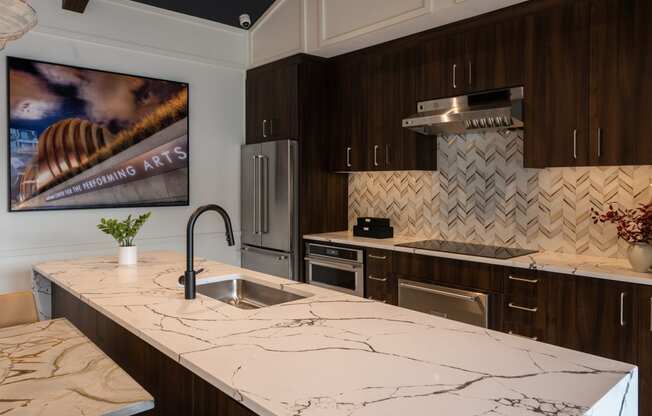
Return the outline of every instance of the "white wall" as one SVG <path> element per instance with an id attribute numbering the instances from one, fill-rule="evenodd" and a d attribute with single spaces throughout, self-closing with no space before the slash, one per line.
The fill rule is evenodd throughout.
<path id="1" fill-rule="evenodd" d="M 61 1 L 51 0 L 30 0 L 39 13 L 39 26 L 20 40 L 10 43 L 0 55 L 0 75 L 6 77 L 6 55 L 188 82 L 190 91 L 191 207 L 152 208 L 152 219 L 143 229 L 137 242 L 141 249 L 184 249 L 186 221 L 193 209 L 205 203 L 221 204 L 231 215 L 235 229 L 239 232 L 239 164 L 240 146 L 244 141 L 244 71 L 248 54 L 248 41 L 246 32 L 210 22 L 163 11 L 124 0 L 92 0 L 84 15 L 60 10 Z M 30 264 L 51 259 L 115 253 L 117 248 L 109 237 L 102 234 L 94 227 L 102 216 L 124 217 L 131 213 L 144 212 L 148 209 L 113 209 L 26 213 L 7 213 L 7 155 L 6 84 L 3 80 L 0 84 L 0 242 L 0 293 L 30 288 Z M 197 225 L 197 254 L 234 264 L 239 264 L 239 249 L 226 246 L 221 218 L 208 214 Z"/>

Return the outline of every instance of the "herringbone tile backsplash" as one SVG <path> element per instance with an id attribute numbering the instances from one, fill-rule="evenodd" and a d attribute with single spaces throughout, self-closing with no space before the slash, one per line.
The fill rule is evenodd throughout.
<path id="1" fill-rule="evenodd" d="M 635 166 L 547 169 L 541 170 L 523 169 L 523 131 L 446 136 L 438 139 L 438 172 L 400 172 L 354 173 L 349 176 L 349 222 L 351 227 L 359 216 L 390 217 L 396 234 L 517 247 L 524 247 L 569 253 L 616 257 L 625 257 L 627 244 L 618 241 L 614 225 L 594 225 L 590 217 L 590 207 L 605 208 L 612 202 L 628 208 L 652 200 L 652 166 Z"/>

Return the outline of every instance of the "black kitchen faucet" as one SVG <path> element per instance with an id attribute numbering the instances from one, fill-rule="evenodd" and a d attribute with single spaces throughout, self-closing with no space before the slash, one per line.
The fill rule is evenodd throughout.
<path id="1" fill-rule="evenodd" d="M 225 225 L 226 233 L 226 239 L 229 246 L 233 246 L 235 242 L 230 218 L 227 212 L 221 206 L 210 204 L 198 208 L 190 217 L 187 225 L 186 238 L 186 270 L 180 281 L 182 280 L 185 288 L 185 299 L 195 299 L 196 295 L 196 276 L 198 272 L 194 270 L 194 227 L 197 220 L 204 212 L 210 211 L 214 211 L 218 213 L 222 216 Z"/>

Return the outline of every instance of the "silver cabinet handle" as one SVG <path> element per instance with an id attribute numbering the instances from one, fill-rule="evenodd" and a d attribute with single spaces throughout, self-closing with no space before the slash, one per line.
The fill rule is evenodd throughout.
<path id="1" fill-rule="evenodd" d="M 362 265 L 352 264 L 337 261 L 331 261 L 323 262 L 310 257 L 307 257 L 303 259 L 308 262 L 309 265 L 315 265 L 323 267 L 330 268 L 347 271 L 349 270 L 356 271 L 362 268 Z"/>
<path id="2" fill-rule="evenodd" d="M 538 311 L 538 307 L 531 308 L 518 305 L 515 304 L 510 302 L 508 305 L 510 308 L 525 311 L 535 313 Z"/>
<path id="3" fill-rule="evenodd" d="M 267 125 L 268 121 L 269 120 L 265 119 L 263 121 L 263 138 L 267 138 Z"/>
<path id="4" fill-rule="evenodd" d="M 625 311 L 625 304 L 624 306 L 625 300 L 626 292 L 621 292 L 620 295 L 620 323 L 621 327 L 622 327 L 626 326 L 625 315 L 624 317 Z"/>
<path id="5" fill-rule="evenodd" d="M 515 277 L 511 275 L 509 275 L 508 278 L 510 280 L 528 283 L 533 284 L 537 284 L 539 280 L 537 279 L 530 279 Z"/>
<path id="6" fill-rule="evenodd" d="M 352 167 L 351 160 L 351 153 L 352 149 L 351 147 L 347 147 L 346 150 L 346 165 L 348 168 Z"/>
<path id="7" fill-rule="evenodd" d="M 574 129 L 573 134 L 573 156 L 574 160 L 577 160 L 577 129 Z"/>
<path id="8" fill-rule="evenodd" d="M 453 64 L 453 88 L 456 89 L 457 87 L 456 78 L 457 64 Z"/>
<path id="9" fill-rule="evenodd" d="M 391 165 L 390 158 L 390 152 L 391 146 L 388 144 L 386 144 L 385 149 L 385 156 L 386 166 L 390 166 Z"/>
<path id="10" fill-rule="evenodd" d="M 510 330 L 509 332 L 508 330 L 508 334 L 511 335 L 523 338 L 526 338 L 534 341 L 538 341 L 538 337 L 530 337 L 514 333 L 514 332 Z"/>
<path id="11" fill-rule="evenodd" d="M 379 146 L 378 145 L 374 145 L 374 165 L 375 167 L 379 166 L 378 159 L 377 155 Z"/>
<path id="12" fill-rule="evenodd" d="M 374 259 L 377 260 L 387 260 L 387 257 L 385 256 L 380 256 L 369 254 L 368 253 L 368 258 Z"/>
<path id="13" fill-rule="evenodd" d="M 380 282 L 384 283 L 388 281 L 387 280 L 386 278 L 379 278 L 372 275 L 368 275 L 368 278 L 371 280 Z"/>
<path id="14" fill-rule="evenodd" d="M 405 283 L 398 284 L 402 287 L 414 290 L 419 291 L 435 294 L 466 301 L 471 302 L 475 302 L 478 298 L 475 296 L 470 296 L 449 292 L 413 285 Z"/>
<path id="15" fill-rule="evenodd" d="M 468 65 L 469 76 L 468 77 L 468 82 L 469 86 L 471 86 L 473 85 L 472 70 L 472 61 L 469 60 Z"/>
<path id="16" fill-rule="evenodd" d="M 600 159 L 602 154 L 602 130 L 603 129 L 599 128 L 597 130 L 597 155 L 598 159 Z"/>
<path id="17" fill-rule="evenodd" d="M 652 332 L 652 296 L 650 299 L 650 332 Z"/>

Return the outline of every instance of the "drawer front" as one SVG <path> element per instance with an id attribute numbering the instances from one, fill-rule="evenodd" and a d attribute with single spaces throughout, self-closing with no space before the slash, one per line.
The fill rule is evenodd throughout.
<path id="1" fill-rule="evenodd" d="M 522 301 L 533 300 L 538 300 L 542 285 L 542 280 L 537 276 L 537 272 L 533 270 L 521 269 L 507 269 L 505 274 L 504 285 L 506 294 Z"/>
<path id="2" fill-rule="evenodd" d="M 545 282 L 538 274 L 536 270 L 510 268 L 505 270 L 504 279 L 504 289 L 505 293 L 503 305 L 503 314 L 504 320 L 503 331 L 511 334 L 541 341 L 545 341 L 546 315 Z"/>
<path id="3" fill-rule="evenodd" d="M 373 249 L 367 249 L 365 256 L 366 271 L 365 284 L 365 295 L 367 298 L 390 304 L 396 305 L 398 300 L 396 279 L 393 274 L 393 260 L 392 253 L 388 251 Z"/>
<path id="4" fill-rule="evenodd" d="M 502 290 L 502 279 L 504 271 L 502 267 L 487 264 L 445 259 L 434 259 L 435 264 L 434 273 L 434 283 L 448 285 L 465 289 L 486 292 L 500 293 Z"/>

